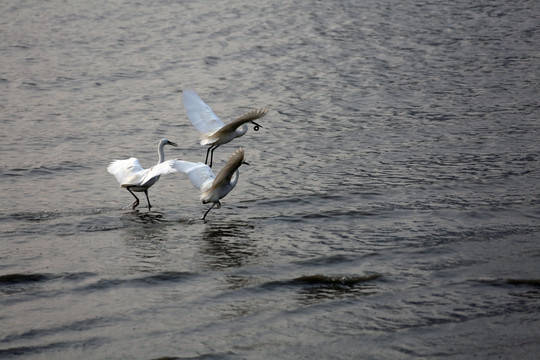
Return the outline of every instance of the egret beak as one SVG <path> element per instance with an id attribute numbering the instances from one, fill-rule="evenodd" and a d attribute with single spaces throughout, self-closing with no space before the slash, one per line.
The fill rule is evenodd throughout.
<path id="1" fill-rule="evenodd" d="M 255 125 L 254 130 L 254 131 L 258 131 L 261 127 L 262 129 L 262 126 L 258 124 L 253 121 L 250 122 Z"/>
<path id="2" fill-rule="evenodd" d="M 244 161 L 242 164 L 249 165 L 251 165 L 249 163 Z"/>
<path id="3" fill-rule="evenodd" d="M 170 145 L 177 147 L 179 146 L 175 143 L 170 141 L 169 140 L 167 144 Z"/>

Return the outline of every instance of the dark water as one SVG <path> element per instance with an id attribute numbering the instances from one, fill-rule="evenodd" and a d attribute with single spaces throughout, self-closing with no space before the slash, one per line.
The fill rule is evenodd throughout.
<path id="1" fill-rule="evenodd" d="M 0 4 L 0 211 L 0 359 L 50 359 L 263 358 L 290 359 L 535 358 L 540 350 L 540 158 L 539 137 L 540 2 L 536 1 L 423 2 L 381 1 L 228 1 L 94 2 L 52 1 L 5 1 Z M 251 166 L 242 167 L 238 186 L 204 222 L 199 220 L 206 209 L 187 180 L 179 175 L 165 176 L 149 191 L 154 208 L 148 213 L 143 197 L 139 211 L 128 210 L 133 198 L 105 170 L 111 159 L 137 156 L 145 168 L 155 163 L 157 141 L 165 136 L 181 145 L 178 149 L 166 148 L 166 157 L 202 162 L 205 152 L 183 110 L 181 89 L 193 86 L 225 122 L 253 108 L 269 106 L 271 110 L 260 122 L 264 127 L 216 150 L 214 164 L 219 170 L 238 145 L 244 147 Z"/>

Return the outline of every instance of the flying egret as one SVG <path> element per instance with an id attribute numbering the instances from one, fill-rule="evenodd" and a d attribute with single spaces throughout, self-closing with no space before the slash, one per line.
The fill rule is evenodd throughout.
<path id="1" fill-rule="evenodd" d="M 255 125 L 254 130 L 258 131 L 261 126 L 253 121 L 266 115 L 269 108 L 262 108 L 251 111 L 231 122 L 225 125 L 223 121 L 219 119 L 209 106 L 201 99 L 195 90 L 186 88 L 183 92 L 183 102 L 188 118 L 198 131 L 202 133 L 202 137 L 200 144 L 209 146 L 206 156 L 205 164 L 208 164 L 208 157 L 210 153 L 210 162 L 209 167 L 212 167 L 213 151 L 221 145 L 229 142 L 236 138 L 244 135 L 248 131 L 247 121 Z"/>
<path id="2" fill-rule="evenodd" d="M 148 189 L 157 182 L 162 174 L 166 174 L 176 172 L 176 169 L 172 168 L 173 160 L 164 161 L 164 145 L 179 146 L 165 138 L 160 140 L 158 148 L 158 163 L 148 169 L 143 169 L 137 158 L 133 157 L 125 160 L 113 160 L 107 168 L 108 172 L 115 176 L 116 180 L 120 183 L 121 187 L 127 189 L 136 199 L 131 208 L 135 209 L 139 204 L 139 200 L 133 192 L 144 192 L 146 196 L 149 210 L 152 207 L 148 196 Z"/>
<path id="3" fill-rule="evenodd" d="M 226 196 L 236 185 L 239 178 L 239 167 L 243 164 L 250 165 L 244 159 L 244 152 L 242 148 L 238 148 L 233 154 L 223 169 L 216 176 L 209 166 L 200 162 L 196 163 L 179 160 L 175 160 L 172 166 L 179 171 L 185 173 L 188 177 L 193 186 L 201 191 L 200 198 L 203 204 L 213 202 L 212 206 L 206 211 L 202 218 L 203 221 L 211 209 L 216 205 L 218 209 L 221 207 L 220 199 Z"/>

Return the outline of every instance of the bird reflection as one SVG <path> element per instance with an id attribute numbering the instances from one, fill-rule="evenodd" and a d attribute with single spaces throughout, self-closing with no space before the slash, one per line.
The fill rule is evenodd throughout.
<path id="1" fill-rule="evenodd" d="M 124 228 L 123 238 L 129 252 L 121 261 L 132 271 L 150 271 L 155 272 L 165 267 L 165 263 L 171 261 L 164 241 L 168 236 L 167 231 L 168 227 L 167 222 L 163 217 L 163 213 L 154 211 L 150 212 L 140 212 L 136 210 L 125 214 L 120 218 L 124 224 Z"/>
<path id="2" fill-rule="evenodd" d="M 141 231 L 141 227 L 151 233 L 157 230 L 162 228 L 162 226 L 154 226 L 157 225 L 162 224 L 166 221 L 163 218 L 163 213 L 155 211 L 149 212 L 142 212 L 135 210 L 124 214 L 121 218 L 122 222 L 123 222 L 126 229 L 131 230 L 135 230 L 138 237 L 146 235 L 146 231 Z"/>
<path id="3" fill-rule="evenodd" d="M 214 222 L 208 223 L 202 235 L 204 243 L 200 250 L 201 254 L 204 255 L 204 263 L 209 269 L 214 270 L 237 267 L 241 266 L 248 262 L 253 258 L 259 256 L 258 250 L 250 236 L 255 227 L 244 221 L 229 221 L 227 222 Z"/>

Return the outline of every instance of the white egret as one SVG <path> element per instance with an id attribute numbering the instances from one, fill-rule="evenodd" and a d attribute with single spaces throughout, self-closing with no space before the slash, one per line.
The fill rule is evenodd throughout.
<path id="1" fill-rule="evenodd" d="M 200 162 L 196 163 L 179 160 L 175 160 L 172 166 L 179 171 L 185 173 L 188 177 L 193 186 L 201 191 L 200 198 L 203 204 L 213 202 L 212 206 L 206 211 L 202 218 L 203 221 L 211 209 L 216 205 L 218 209 L 221 207 L 220 199 L 226 196 L 236 185 L 239 178 L 239 167 L 243 164 L 250 165 L 244 159 L 244 152 L 242 148 L 238 148 L 233 154 L 225 166 L 216 176 L 209 166 Z"/>
<path id="2" fill-rule="evenodd" d="M 148 189 L 157 182 L 162 174 L 178 172 L 171 166 L 175 160 L 169 160 L 164 162 L 164 145 L 179 146 L 165 138 L 160 140 L 158 148 L 158 163 L 150 168 L 146 169 L 142 168 L 137 158 L 133 157 L 125 160 L 113 160 L 107 168 L 108 172 L 115 176 L 116 180 L 120 183 L 121 187 L 127 189 L 136 199 L 131 208 L 135 209 L 139 204 L 139 200 L 133 192 L 144 192 L 146 196 L 149 210 L 152 207 L 148 196 Z"/>
<path id="3" fill-rule="evenodd" d="M 210 152 L 210 162 L 209 166 L 212 167 L 213 151 L 221 145 L 229 142 L 236 138 L 244 135 L 248 129 L 247 122 L 251 122 L 255 125 L 254 130 L 258 131 L 261 126 L 253 121 L 266 115 L 269 108 L 262 108 L 251 111 L 231 122 L 225 125 L 223 121 L 219 119 L 209 106 L 201 99 L 195 90 L 191 89 L 187 89 L 183 91 L 183 102 L 188 118 L 198 131 L 202 133 L 202 137 L 200 144 L 209 146 L 206 156 L 205 164 L 208 164 L 208 157 Z"/>

